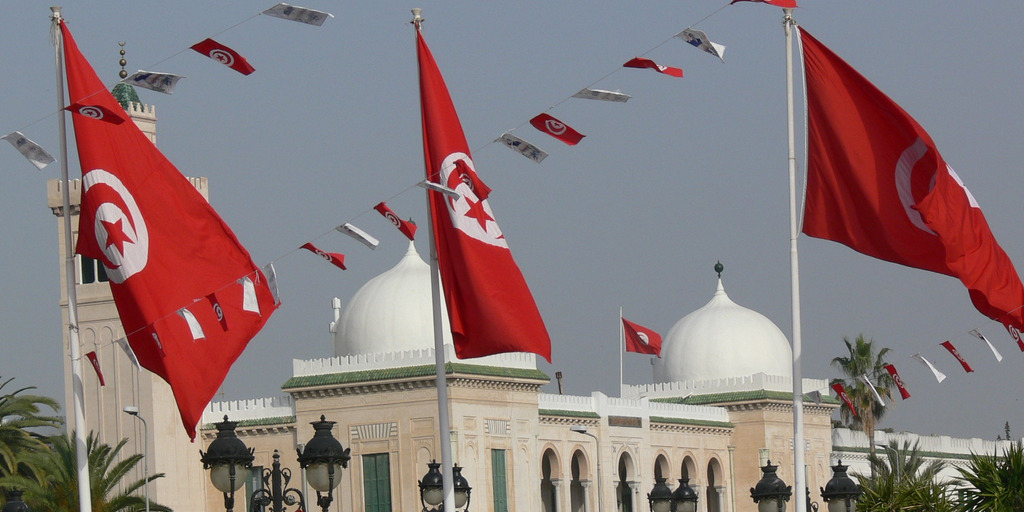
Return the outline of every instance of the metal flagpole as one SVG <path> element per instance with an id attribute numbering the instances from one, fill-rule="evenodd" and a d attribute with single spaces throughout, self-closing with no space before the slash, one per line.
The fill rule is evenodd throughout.
<path id="1" fill-rule="evenodd" d="M 443 481 L 444 510 L 454 511 L 453 463 L 450 438 L 451 434 L 445 361 L 444 342 L 444 332 L 442 320 L 441 287 L 439 275 L 439 266 L 434 227 L 436 221 L 431 204 L 431 193 L 440 193 L 426 189 L 428 216 L 431 221 L 431 227 L 428 231 L 433 319 L 437 394 Z M 421 15 L 422 10 L 415 7 L 412 11 L 414 16 L 412 23 L 418 33 L 424 20 Z M 427 181 L 431 180 L 429 168 L 425 170 L 428 174 Z"/>
<path id="2" fill-rule="evenodd" d="M 790 229 L 792 319 L 793 387 L 793 407 L 794 435 L 793 439 L 794 461 L 794 492 L 793 499 L 796 512 L 806 512 L 806 499 L 805 494 L 807 487 L 805 469 L 805 447 L 803 421 L 803 399 L 801 358 L 802 354 L 801 325 L 799 291 L 799 273 L 797 240 L 800 232 L 797 217 L 796 158 L 795 145 L 792 34 L 795 23 L 792 17 L 792 8 L 785 8 L 783 21 L 786 45 L 788 156 L 790 199 Z"/>
<path id="3" fill-rule="evenodd" d="M 624 356 L 623 353 L 625 349 L 624 333 L 623 324 L 623 310 L 620 305 L 620 316 L 618 326 L 619 331 L 620 335 L 620 348 L 619 352 L 620 358 L 620 387 L 619 396 L 622 397 L 623 381 L 624 378 L 623 373 L 623 360 Z"/>
<path id="4" fill-rule="evenodd" d="M 81 512 L 91 512 L 92 509 L 86 440 L 86 425 L 84 413 L 84 392 L 77 320 L 77 301 L 75 279 L 75 260 L 73 248 L 67 150 L 66 127 L 63 70 L 63 40 L 60 28 L 61 14 L 61 6 L 53 6 L 52 11 L 51 39 L 55 47 L 59 135 L 61 164 L 62 208 L 64 231 L 65 257 L 65 282 L 67 290 L 68 312 L 68 328 L 72 373 L 73 403 L 75 426 L 75 443 L 77 460 L 79 508 Z"/>

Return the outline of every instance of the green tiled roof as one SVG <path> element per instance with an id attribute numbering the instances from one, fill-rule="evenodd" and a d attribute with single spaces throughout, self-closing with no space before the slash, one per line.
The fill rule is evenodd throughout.
<path id="1" fill-rule="evenodd" d="M 141 104 L 141 101 L 136 92 L 133 86 L 130 85 L 123 82 L 120 82 L 113 87 L 112 92 L 113 95 L 125 110 L 129 110 L 129 105 L 132 103 L 137 103 Z"/>
<path id="2" fill-rule="evenodd" d="M 555 410 L 553 409 L 541 409 L 537 412 L 541 416 L 555 416 L 579 418 L 590 418 L 594 419 L 601 418 L 599 414 L 593 412 L 585 411 Z"/>
<path id="3" fill-rule="evenodd" d="M 705 405 L 756 400 L 768 400 L 791 401 L 793 397 L 792 393 L 781 391 L 759 390 L 715 393 L 682 397 L 656 398 L 651 401 L 692 405 Z M 822 404 L 838 405 L 840 401 L 830 396 L 823 396 Z M 805 396 L 804 403 L 815 403 Z"/>
<path id="4" fill-rule="evenodd" d="M 725 422 L 706 420 L 679 418 L 672 418 L 651 416 L 649 420 L 653 423 L 658 423 L 675 424 L 697 426 L 711 427 L 728 428 L 734 428 L 734 424 L 730 422 Z"/>
<path id="5" fill-rule="evenodd" d="M 433 365 L 420 365 L 416 366 L 401 367 L 296 377 L 292 377 L 281 386 L 285 390 L 299 388 L 335 385 L 340 385 L 389 380 L 429 377 L 435 375 L 437 368 Z M 458 363 L 446 363 L 446 375 L 463 374 L 491 377 L 498 377 L 535 380 L 549 382 L 550 378 L 540 370 L 530 369 L 509 368 Z"/>
<path id="6" fill-rule="evenodd" d="M 285 424 L 294 424 L 296 420 L 296 416 L 281 416 L 277 417 L 260 418 L 238 421 L 236 428 L 263 426 Z M 214 423 L 202 424 L 200 430 L 214 430 L 216 427 Z"/>

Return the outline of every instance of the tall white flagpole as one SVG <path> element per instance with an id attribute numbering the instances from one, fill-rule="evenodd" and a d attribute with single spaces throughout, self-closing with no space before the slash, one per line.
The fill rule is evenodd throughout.
<path id="1" fill-rule="evenodd" d="M 86 439 L 86 425 L 84 413 L 84 389 L 82 377 L 81 351 L 79 346 L 75 276 L 75 260 L 73 249 L 66 130 L 63 66 L 63 40 L 60 28 L 61 6 L 53 6 L 52 11 L 51 39 L 55 47 L 59 135 L 60 145 L 62 200 L 62 211 L 64 227 L 65 259 L 65 282 L 67 291 L 68 311 L 68 328 L 72 371 L 73 409 L 75 424 L 75 442 L 77 461 L 79 511 L 84 512 L 91 512 L 92 508 Z"/>
<path id="2" fill-rule="evenodd" d="M 620 335 L 620 348 L 619 352 L 620 358 L 620 387 L 619 396 L 622 397 L 624 376 L 623 373 L 623 363 L 625 344 L 623 322 L 623 310 L 620 305 L 620 315 L 618 324 L 618 328 Z"/>
<path id="3" fill-rule="evenodd" d="M 802 366 L 801 362 L 802 352 L 801 325 L 799 291 L 799 271 L 797 241 L 800 232 L 798 224 L 797 206 L 795 134 L 792 34 L 795 23 L 792 17 L 792 8 L 785 8 L 783 21 L 786 41 L 786 52 L 788 155 L 790 197 L 790 228 L 792 320 L 793 386 L 793 416 L 794 484 L 793 499 L 796 512 L 806 512 L 806 494 L 807 486 L 805 468 L 805 448 L 803 418 Z"/>
<path id="4" fill-rule="evenodd" d="M 443 482 L 444 510 L 455 511 L 454 498 L 453 461 L 450 438 L 451 434 L 445 361 L 444 340 L 444 330 L 442 320 L 441 290 L 438 257 L 434 232 L 435 219 L 432 213 L 430 193 L 439 193 L 426 188 L 427 214 L 432 223 L 428 232 L 430 260 L 432 307 L 433 315 L 436 379 Z M 414 18 L 412 22 L 418 34 L 424 19 L 421 15 L 421 9 L 415 7 L 412 11 Z M 429 182 L 429 169 L 427 170 Z"/>

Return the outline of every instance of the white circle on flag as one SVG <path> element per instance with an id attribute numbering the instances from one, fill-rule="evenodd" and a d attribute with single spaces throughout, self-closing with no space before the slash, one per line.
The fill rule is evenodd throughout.
<path id="1" fill-rule="evenodd" d="M 78 113 L 85 116 L 95 119 L 103 119 L 104 115 L 101 109 L 91 106 L 86 106 L 79 108 Z"/>
<path id="2" fill-rule="evenodd" d="M 642 332 L 637 332 L 638 336 L 642 342 L 646 345 L 650 344 L 648 335 L 646 333 Z"/>
<path id="3" fill-rule="evenodd" d="M 925 224 L 920 213 L 912 207 L 916 202 L 912 192 L 912 178 L 914 167 L 925 155 L 929 149 L 925 142 L 918 137 L 912 144 L 905 149 L 898 159 L 894 173 L 897 192 L 908 218 L 916 227 L 932 235 L 937 235 Z M 934 187 L 934 176 L 928 188 Z"/>
<path id="4" fill-rule="evenodd" d="M 119 285 L 133 275 L 143 270 L 148 262 L 149 244 L 148 228 L 133 196 L 117 176 L 102 169 L 94 169 L 83 176 L 84 193 L 88 195 L 93 186 L 102 185 L 118 196 L 127 208 L 127 212 L 113 202 L 103 202 L 98 205 L 94 214 L 94 230 L 98 246 L 102 250 L 108 261 L 104 263 L 109 280 Z M 129 240 L 122 241 L 123 255 L 116 243 L 107 243 L 110 236 L 105 225 L 119 224 L 124 234 Z"/>
<path id="5" fill-rule="evenodd" d="M 457 192 L 461 196 L 457 199 L 446 197 L 446 201 L 453 226 L 469 236 L 482 242 L 507 249 L 508 245 L 494 217 L 487 200 L 480 200 L 471 186 L 456 172 L 457 168 L 456 162 L 461 160 L 465 165 L 475 173 L 475 167 L 470 157 L 463 152 L 456 152 L 449 154 L 440 164 L 440 182 Z"/>
<path id="6" fill-rule="evenodd" d="M 548 131 L 556 135 L 560 135 L 566 132 L 566 125 L 558 121 L 551 119 L 547 119 L 549 120 L 545 120 L 545 125 Z"/>
<path id="7" fill-rule="evenodd" d="M 234 56 L 230 53 L 226 51 L 219 49 L 214 49 L 210 51 L 209 56 L 210 58 L 230 67 L 230 66 L 234 65 Z"/>

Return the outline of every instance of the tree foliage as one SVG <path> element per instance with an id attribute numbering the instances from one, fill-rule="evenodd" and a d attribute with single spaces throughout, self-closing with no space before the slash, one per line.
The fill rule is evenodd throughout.
<path id="1" fill-rule="evenodd" d="M 841 405 L 840 414 L 845 424 L 852 429 L 861 429 L 868 437 L 871 457 L 875 455 L 874 433 L 876 428 L 876 423 L 882 419 L 886 412 L 886 407 L 877 400 L 868 385 L 861 380 L 861 376 L 865 376 L 871 381 L 882 398 L 892 402 L 891 388 L 895 384 L 885 368 L 888 362 L 884 359 L 890 348 L 882 348 L 876 351 L 873 339 L 865 339 L 861 333 L 852 343 L 847 337 L 842 338 L 848 350 L 848 355 L 835 357 L 830 364 L 841 371 L 845 378 L 832 379 L 831 384 L 839 383 L 843 385 L 850 400 L 853 404 L 855 411 L 850 409 L 845 403 Z"/>
<path id="2" fill-rule="evenodd" d="M 961 490 L 961 511 L 1024 511 L 1024 447 L 1021 442 L 1016 442 L 1006 449 L 1001 456 L 993 455 L 972 454 L 966 468 L 958 468 L 962 478 L 961 484 L 965 487 Z"/>
<path id="3" fill-rule="evenodd" d="M 906 441 L 901 447 L 892 441 L 885 450 L 885 457 L 870 456 L 869 459 L 874 477 L 863 475 L 855 475 L 864 492 L 858 501 L 857 511 L 867 512 L 916 511 L 953 512 L 957 510 L 956 505 L 951 499 L 945 485 L 936 482 L 936 475 L 946 466 L 942 460 L 927 460 L 920 452 L 918 442 L 912 446 Z"/>
<path id="4" fill-rule="evenodd" d="M 12 390 L 6 390 L 13 378 L 0 382 L 0 482 L 11 476 L 40 477 L 40 470 L 25 459 L 29 454 L 46 449 L 45 439 L 56 432 L 63 425 L 60 417 L 47 413 L 59 411 L 59 405 L 51 398 L 25 393 L 36 388 L 28 387 Z"/>

